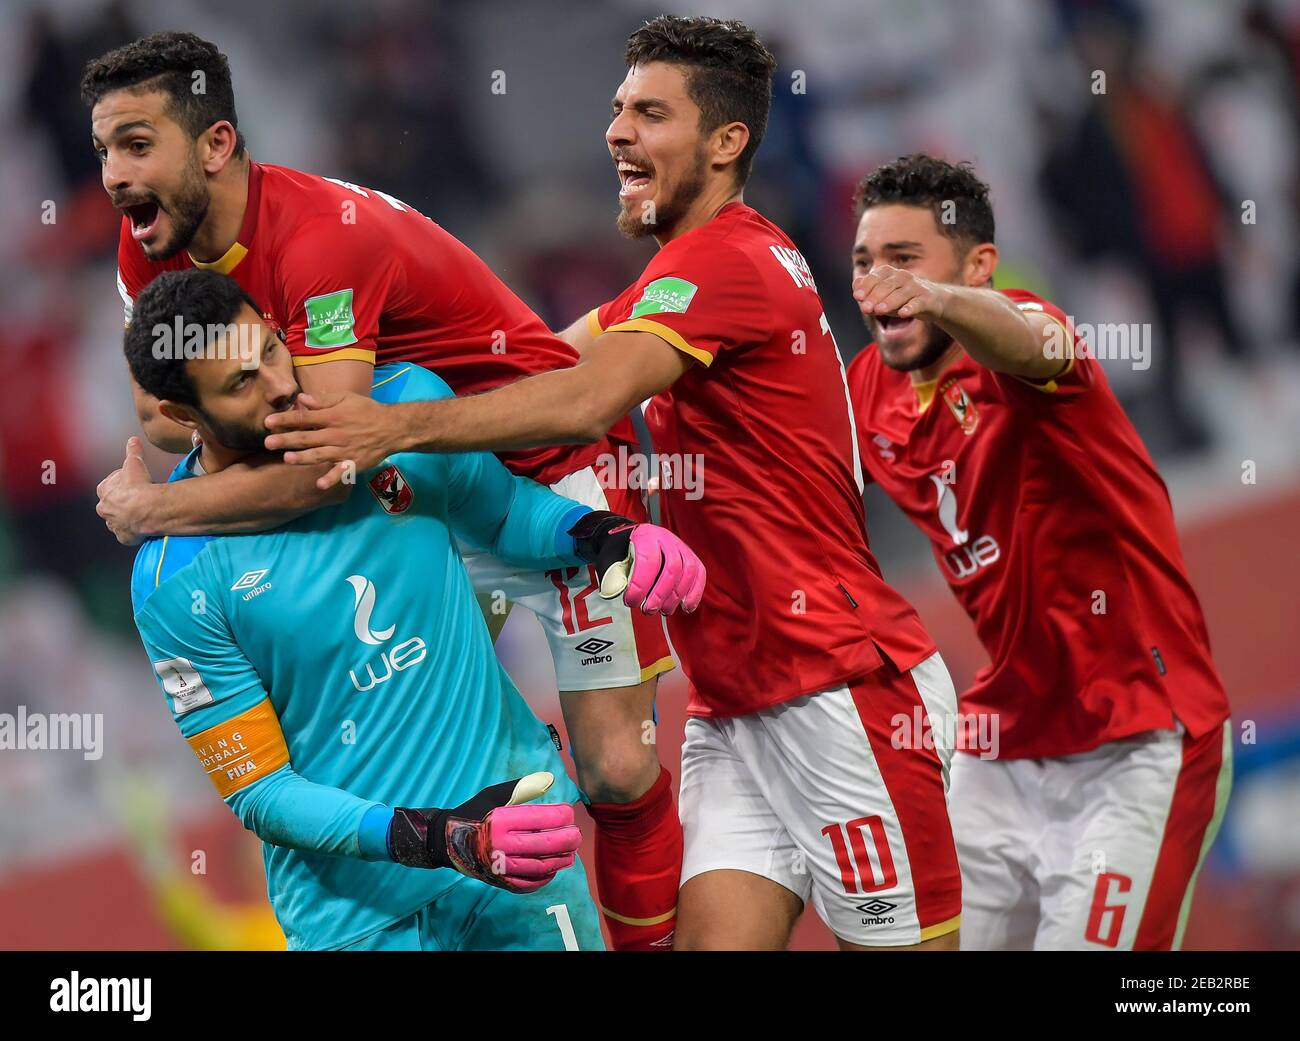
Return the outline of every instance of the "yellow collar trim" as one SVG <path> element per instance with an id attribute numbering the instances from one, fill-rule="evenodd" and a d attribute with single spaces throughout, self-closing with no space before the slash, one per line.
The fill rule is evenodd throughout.
<path id="1" fill-rule="evenodd" d="M 244 258 L 248 252 L 247 247 L 236 241 L 226 252 L 222 257 L 212 262 L 200 262 L 191 255 L 190 260 L 198 269 L 215 270 L 222 274 L 229 274 Z"/>
<path id="2" fill-rule="evenodd" d="M 916 396 L 918 414 L 922 414 L 927 411 L 935 396 L 939 378 L 930 381 L 911 383 L 912 388 Z"/>

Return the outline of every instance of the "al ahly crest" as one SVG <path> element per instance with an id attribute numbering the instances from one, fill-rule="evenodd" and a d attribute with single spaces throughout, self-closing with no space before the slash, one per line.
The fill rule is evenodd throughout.
<path id="1" fill-rule="evenodd" d="M 953 377 L 942 386 L 940 393 L 967 437 L 973 434 L 979 422 L 979 414 L 974 403 L 957 378 Z"/>

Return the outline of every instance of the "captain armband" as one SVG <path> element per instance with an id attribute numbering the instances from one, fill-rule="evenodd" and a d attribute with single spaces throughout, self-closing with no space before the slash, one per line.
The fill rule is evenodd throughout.
<path id="1" fill-rule="evenodd" d="M 223 799 L 267 776 L 289 763 L 289 753 L 279 721 L 269 698 L 265 698 L 256 705 L 230 719 L 190 737 L 188 741 L 204 770 Z"/>

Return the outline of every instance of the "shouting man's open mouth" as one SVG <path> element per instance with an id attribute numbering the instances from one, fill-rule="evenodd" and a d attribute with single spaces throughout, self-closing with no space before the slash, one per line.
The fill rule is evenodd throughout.
<path id="1" fill-rule="evenodd" d="M 146 200 L 125 205 L 119 205 L 118 209 L 130 219 L 132 236 L 135 241 L 142 242 L 152 238 L 155 234 L 162 209 L 155 200 Z"/>
<path id="2" fill-rule="evenodd" d="M 620 195 L 626 197 L 639 194 L 647 191 L 652 183 L 653 176 L 648 165 L 642 162 L 625 159 L 619 159 L 616 163 L 618 174 L 622 183 Z"/>

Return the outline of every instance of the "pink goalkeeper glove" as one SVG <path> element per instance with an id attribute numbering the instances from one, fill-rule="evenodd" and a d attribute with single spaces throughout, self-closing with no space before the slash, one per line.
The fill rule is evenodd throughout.
<path id="1" fill-rule="evenodd" d="M 694 552 L 678 537 L 666 529 L 647 523 L 638 524 L 625 517 L 605 511 L 593 511 L 580 518 L 568 532 L 575 540 L 577 556 L 595 565 L 600 581 L 600 596 L 607 600 L 623 595 L 626 604 L 649 614 L 672 614 L 680 605 L 687 614 L 698 609 L 706 583 L 706 569 Z"/>
<path id="2" fill-rule="evenodd" d="M 524 894 L 542 888 L 561 870 L 573 865 L 581 840 L 571 804 L 522 804 L 543 794 L 555 780 L 550 773 L 540 772 L 489 787 L 455 809 L 396 809 L 389 829 L 388 844 L 393 860 L 411 867 L 449 867 L 485 883 Z"/>

